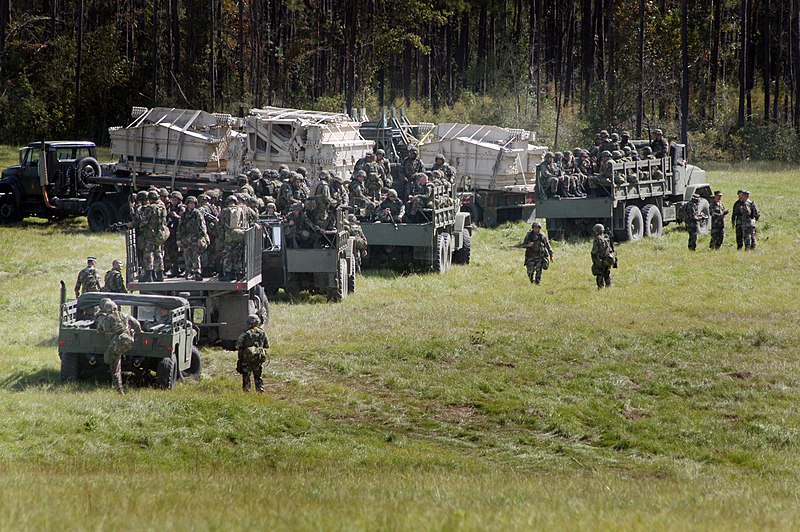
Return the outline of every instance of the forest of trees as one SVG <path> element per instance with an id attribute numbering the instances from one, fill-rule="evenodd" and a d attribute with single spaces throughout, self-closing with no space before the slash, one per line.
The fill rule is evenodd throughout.
<path id="1" fill-rule="evenodd" d="M 424 118 L 492 119 L 503 124 L 536 130 L 545 143 L 584 141 L 599 127 L 628 128 L 645 137 L 648 125 L 666 127 L 672 137 L 702 144 L 711 156 L 728 150 L 756 157 L 776 147 L 763 136 L 779 135 L 788 156 L 794 156 L 800 125 L 800 0 L 635 0 L 627 2 L 599 0 L 241 0 L 0 0 L 0 142 L 21 143 L 44 137 L 82 137 L 105 142 L 108 126 L 125 124 L 132 105 L 188 107 L 237 114 L 252 107 L 271 105 L 337 110 L 365 107 L 373 114 L 383 105 L 414 106 Z M 500 112 L 469 111 L 476 102 Z"/>

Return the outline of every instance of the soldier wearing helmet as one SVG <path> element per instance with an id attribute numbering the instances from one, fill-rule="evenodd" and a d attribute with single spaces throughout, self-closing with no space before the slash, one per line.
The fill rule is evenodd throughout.
<path id="1" fill-rule="evenodd" d="M 443 175 L 445 180 L 451 185 L 455 183 L 455 171 L 447 162 L 445 157 L 443 153 L 438 153 L 435 158 L 435 161 L 431 168 L 432 171 L 441 171 Z"/>
<path id="2" fill-rule="evenodd" d="M 226 207 L 220 212 L 218 227 L 218 236 L 221 240 L 222 246 L 222 272 L 219 277 L 219 281 L 234 281 L 240 279 L 244 271 L 244 259 L 245 239 L 248 226 L 247 205 L 241 205 L 236 195 L 230 195 L 226 200 Z"/>
<path id="3" fill-rule="evenodd" d="M 592 265 L 592 273 L 595 277 L 598 290 L 612 285 L 610 271 L 612 267 L 617 268 L 617 260 L 613 244 L 606 233 L 603 225 L 598 223 L 594 225 L 593 230 L 594 235 L 593 246 L 591 251 Z"/>
<path id="4" fill-rule="evenodd" d="M 269 347 L 268 337 L 262 327 L 261 318 L 255 314 L 250 314 L 246 320 L 247 328 L 237 339 L 235 346 L 238 352 L 236 371 L 242 375 L 242 388 L 243 392 L 249 392 L 251 387 L 250 373 L 253 374 L 256 389 L 260 394 L 265 390 L 262 376 L 263 370 L 263 365 L 267 360 L 266 351 Z"/>
<path id="5" fill-rule="evenodd" d="M 377 149 L 375 152 L 375 161 L 381 169 L 385 185 L 387 186 L 391 185 L 392 177 L 391 167 L 388 159 L 386 159 L 385 152 L 383 149 Z"/>
<path id="6" fill-rule="evenodd" d="M 541 231 L 542 227 L 540 222 L 534 221 L 523 242 L 525 249 L 525 264 L 530 282 L 537 285 L 541 283 L 542 271 L 548 269 L 550 263 L 554 258 L 553 250 L 547 237 Z"/>
<path id="7" fill-rule="evenodd" d="M 191 279 L 202 282 L 202 257 L 210 242 L 203 211 L 197 208 L 198 199 L 190 195 L 186 200 L 186 208 L 182 215 L 177 234 L 177 239 L 183 252 L 186 279 Z"/>
<path id="8" fill-rule="evenodd" d="M 185 207 L 182 202 L 184 197 L 180 191 L 174 191 L 170 194 L 167 206 L 167 224 L 170 234 L 164 245 L 164 267 L 168 277 L 176 277 L 180 275 L 180 254 L 178 248 L 178 227 L 181 217 L 185 211 Z"/>
<path id="9" fill-rule="evenodd" d="M 661 129 L 655 129 L 653 132 L 653 138 L 650 143 L 653 154 L 655 158 L 663 158 L 669 156 L 669 146 L 667 142 L 663 137 L 663 133 Z"/>
<path id="10" fill-rule="evenodd" d="M 629 147 L 633 150 L 635 149 L 630 140 L 630 133 L 626 130 L 621 132 L 620 136 L 619 147 L 620 149 L 624 149 L 625 147 Z"/>
<path id="11" fill-rule="evenodd" d="M 386 198 L 380 203 L 378 210 L 378 221 L 396 224 L 404 221 L 405 211 L 405 207 L 396 190 L 394 189 L 389 189 L 386 194 Z"/>
<path id="12" fill-rule="evenodd" d="M 104 354 L 104 362 L 109 365 L 114 386 L 120 394 L 124 394 L 121 370 L 121 358 L 132 348 L 134 341 L 134 335 L 142 332 L 141 326 L 137 320 L 128 314 L 119 311 L 117 304 L 109 298 L 103 298 L 100 303 L 100 311 L 95 320 L 97 331 L 108 338 L 108 346 Z"/>
<path id="13" fill-rule="evenodd" d="M 611 194 L 614 176 L 613 165 L 613 161 L 611 152 L 604 150 L 600 155 L 599 174 L 592 176 L 589 180 L 590 191 L 592 196 L 610 196 Z"/>
<path id="14" fill-rule="evenodd" d="M 410 146 L 408 149 L 408 154 L 401 163 L 399 171 L 400 176 L 400 180 L 405 188 L 415 174 L 425 171 L 423 162 L 418 158 L 418 150 L 416 146 Z"/>
<path id="15" fill-rule="evenodd" d="M 158 191 L 151 189 L 148 193 L 148 203 L 140 213 L 137 235 L 141 244 L 143 256 L 143 267 L 144 271 L 139 278 L 139 282 L 163 281 L 164 264 L 162 247 L 170 235 L 167 220 L 167 209 L 161 200 Z"/>
<path id="16" fill-rule="evenodd" d="M 553 152 L 547 152 L 544 157 L 544 161 L 539 165 L 539 175 L 541 179 L 544 190 L 547 196 L 555 198 L 560 198 L 559 192 L 559 187 L 563 179 L 563 173 L 558 165 L 555 161 L 555 157 Z"/>

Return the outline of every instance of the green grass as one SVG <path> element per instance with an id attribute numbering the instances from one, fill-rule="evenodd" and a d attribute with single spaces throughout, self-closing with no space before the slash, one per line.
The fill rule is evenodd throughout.
<path id="1" fill-rule="evenodd" d="M 233 353 L 204 348 L 204 379 L 167 392 L 139 388 L 119 398 L 105 385 L 60 386 L 55 338 L 59 278 L 71 288 L 87 254 L 95 254 L 103 268 L 124 252 L 121 235 L 87 233 L 85 220 L 48 224 L 30 220 L 0 232 L 0 409 L 0 525 L 4 528 L 109 528 L 123 514 L 122 528 L 317 528 L 460 529 L 599 528 L 603 529 L 798 528 L 797 490 L 800 467 L 800 372 L 797 292 L 800 234 L 795 171 L 762 165 L 713 167 L 709 178 L 731 205 L 738 187 L 749 188 L 762 213 L 756 252 L 736 252 L 731 230 L 721 251 L 710 253 L 706 236 L 694 255 L 686 250 L 687 233 L 669 226 L 663 238 L 618 246 L 621 268 L 613 271 L 615 287 L 599 293 L 590 274 L 589 241 L 555 242 L 556 260 L 538 288 L 527 283 L 519 244 L 527 228 L 521 223 L 475 232 L 472 264 L 441 276 L 370 273 L 358 279 L 357 293 L 339 305 L 273 303 L 270 333 L 272 345 L 265 397 L 240 393 Z"/>

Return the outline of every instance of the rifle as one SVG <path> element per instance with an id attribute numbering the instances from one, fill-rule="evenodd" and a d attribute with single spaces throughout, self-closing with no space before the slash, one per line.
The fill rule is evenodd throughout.
<path id="1" fill-rule="evenodd" d="M 398 224 L 392 214 L 390 209 L 387 209 L 389 218 L 393 225 L 395 230 L 398 230 Z"/>
<path id="2" fill-rule="evenodd" d="M 107 228 L 107 232 L 120 232 L 128 229 L 127 222 L 117 222 L 113 224 L 112 224 Z"/>

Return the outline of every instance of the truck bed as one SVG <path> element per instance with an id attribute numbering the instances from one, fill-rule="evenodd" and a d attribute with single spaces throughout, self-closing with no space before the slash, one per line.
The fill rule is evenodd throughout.
<path id="1" fill-rule="evenodd" d="M 181 277 L 177 278 L 166 278 L 160 282 L 147 282 L 133 281 L 127 284 L 130 291 L 150 292 L 196 292 L 200 291 L 211 292 L 232 292 L 239 291 L 246 292 L 261 282 L 261 274 L 259 273 L 246 281 L 220 281 L 216 276 L 200 281 L 187 280 Z"/>

